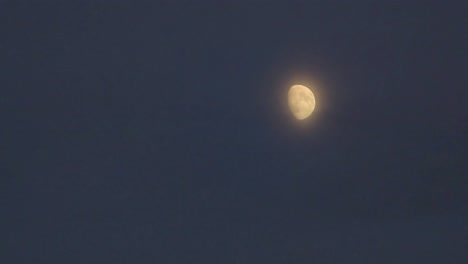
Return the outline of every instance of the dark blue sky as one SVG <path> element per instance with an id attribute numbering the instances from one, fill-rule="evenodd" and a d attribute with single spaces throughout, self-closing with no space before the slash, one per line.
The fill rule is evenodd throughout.
<path id="1" fill-rule="evenodd" d="M 59 1 L 0 1 L 0 110 L 0 175 L 2 241 L 0 263 L 217 263 L 468 263 L 467 158 L 467 70 L 466 3 L 453 1 Z M 299 125 L 287 111 L 284 98 L 291 83 L 315 84 L 318 108 L 306 125 Z"/>

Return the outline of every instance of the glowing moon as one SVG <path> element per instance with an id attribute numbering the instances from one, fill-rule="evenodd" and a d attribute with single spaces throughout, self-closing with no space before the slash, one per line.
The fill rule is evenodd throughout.
<path id="1" fill-rule="evenodd" d="M 296 119 L 301 120 L 307 118 L 313 111 L 315 107 L 315 98 L 311 90 L 305 86 L 301 85 L 294 85 L 289 89 L 288 96 L 288 104 L 291 111 Z"/>

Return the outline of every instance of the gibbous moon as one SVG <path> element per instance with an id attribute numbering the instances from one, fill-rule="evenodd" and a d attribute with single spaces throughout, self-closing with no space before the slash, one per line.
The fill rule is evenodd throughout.
<path id="1" fill-rule="evenodd" d="M 305 86 L 301 85 L 294 85 L 289 89 L 288 96 L 288 104 L 291 111 L 296 119 L 301 120 L 307 118 L 313 111 L 315 107 L 315 98 L 311 90 Z"/>

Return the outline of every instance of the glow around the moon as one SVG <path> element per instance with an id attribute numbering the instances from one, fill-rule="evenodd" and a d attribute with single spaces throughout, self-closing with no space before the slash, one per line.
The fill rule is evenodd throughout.
<path id="1" fill-rule="evenodd" d="M 301 85 L 294 85 L 289 89 L 288 96 L 288 103 L 289 107 L 296 119 L 301 120 L 307 118 L 314 111 L 315 105 L 315 98 L 311 90 L 305 86 Z"/>

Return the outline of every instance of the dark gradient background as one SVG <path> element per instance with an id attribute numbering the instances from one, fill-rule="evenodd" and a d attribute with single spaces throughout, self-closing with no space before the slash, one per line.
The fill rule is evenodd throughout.
<path id="1" fill-rule="evenodd" d="M 0 1 L 0 185 L 1 263 L 159 263 L 163 264 L 304 263 L 468 263 L 467 94 L 467 5 L 460 1 L 137 1 Z M 316 87 L 317 110 L 306 125 L 299 125 L 285 109 L 286 91 L 295 81 Z"/>

